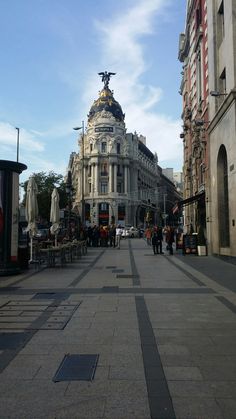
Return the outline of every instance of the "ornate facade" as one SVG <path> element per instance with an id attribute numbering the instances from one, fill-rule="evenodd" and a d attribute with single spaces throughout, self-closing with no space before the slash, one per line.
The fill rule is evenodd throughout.
<path id="1" fill-rule="evenodd" d="M 204 228 L 206 236 L 207 224 L 206 225 L 207 216 L 207 211 L 206 204 L 208 201 L 209 191 L 208 187 L 209 171 L 209 147 L 207 127 L 209 123 L 208 110 L 209 95 L 208 72 L 208 37 L 207 14 L 207 7 L 206 0 L 188 0 L 187 5 L 186 23 L 185 32 L 180 35 L 179 54 L 179 59 L 183 64 L 182 79 L 180 91 L 183 98 L 183 111 L 182 115 L 183 123 L 183 131 L 180 136 L 183 140 L 184 158 L 183 173 L 184 171 L 184 199 L 182 202 L 184 209 L 184 219 L 185 229 L 187 232 L 199 230 L 200 226 Z"/>
<path id="2" fill-rule="evenodd" d="M 153 154 L 145 145 L 145 138 L 135 133 L 126 133 L 125 116 L 120 105 L 114 98 L 113 93 L 109 87 L 110 73 L 103 74 L 104 87 L 99 93 L 99 97 L 94 102 L 89 112 L 86 131 L 82 133 L 79 139 L 80 153 L 71 153 L 69 167 L 72 174 L 72 181 L 75 192 L 74 207 L 78 208 L 84 222 L 98 225 L 114 223 L 138 226 L 148 220 L 153 223 L 161 223 L 161 214 L 159 189 L 161 184 L 161 169 L 158 165 L 157 155 Z"/>

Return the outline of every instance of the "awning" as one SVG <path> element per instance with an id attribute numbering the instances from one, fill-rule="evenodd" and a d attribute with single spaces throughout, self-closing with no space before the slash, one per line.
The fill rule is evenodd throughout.
<path id="1" fill-rule="evenodd" d="M 174 214 L 179 211 L 180 207 L 184 206 L 189 205 L 194 202 L 199 201 L 205 197 L 205 191 L 204 191 L 200 193 L 180 201 L 176 203 L 174 207 L 172 209 L 172 213 Z"/>

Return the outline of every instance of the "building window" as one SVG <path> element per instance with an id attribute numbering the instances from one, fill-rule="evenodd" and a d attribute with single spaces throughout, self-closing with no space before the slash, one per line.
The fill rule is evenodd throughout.
<path id="1" fill-rule="evenodd" d="M 198 29 L 201 24 L 202 22 L 202 6 L 201 2 L 202 4 L 201 0 L 199 2 L 199 6 L 196 11 L 196 26 Z"/>
<path id="2" fill-rule="evenodd" d="M 102 163 L 101 166 L 101 176 L 107 176 L 108 174 L 108 164 L 106 163 Z"/>
<path id="3" fill-rule="evenodd" d="M 117 176 L 122 176 L 121 169 L 121 167 L 118 163 L 117 168 Z"/>
<path id="4" fill-rule="evenodd" d="M 201 105 L 202 99 L 202 64 L 201 53 L 201 49 L 199 49 L 197 53 L 196 68 L 196 74 L 197 92 L 197 99 L 198 105 Z"/>
<path id="5" fill-rule="evenodd" d="M 218 10 L 217 23 L 217 32 L 216 32 L 218 36 L 218 46 L 220 46 L 223 40 L 224 36 L 225 29 L 224 28 L 224 1 L 222 0 L 222 1 Z"/>
<path id="6" fill-rule="evenodd" d="M 123 184 L 119 183 L 117 185 L 117 193 L 122 193 L 122 185 Z"/>
<path id="7" fill-rule="evenodd" d="M 88 176 L 91 177 L 92 167 L 93 166 L 89 165 L 88 170 Z"/>
<path id="8" fill-rule="evenodd" d="M 106 142 L 102 142 L 101 145 L 101 151 L 102 153 L 106 153 L 107 151 L 107 143 Z"/>
<path id="9" fill-rule="evenodd" d="M 90 152 L 92 152 L 93 148 L 93 144 L 91 142 L 90 144 Z"/>
<path id="10" fill-rule="evenodd" d="M 108 186 L 107 182 L 101 182 L 101 194 L 106 194 L 108 191 Z"/>
<path id="11" fill-rule="evenodd" d="M 106 203 L 101 203 L 100 206 L 101 211 L 108 211 L 109 207 L 108 209 L 108 204 Z"/>
<path id="12" fill-rule="evenodd" d="M 226 69 L 224 69 L 220 76 L 219 83 L 219 91 L 223 93 L 226 93 Z"/>
<path id="13" fill-rule="evenodd" d="M 92 190 L 91 183 L 89 183 L 89 192 L 90 194 Z"/>
<path id="14" fill-rule="evenodd" d="M 120 154 L 121 146 L 120 148 L 120 143 L 117 143 L 117 154 Z"/>

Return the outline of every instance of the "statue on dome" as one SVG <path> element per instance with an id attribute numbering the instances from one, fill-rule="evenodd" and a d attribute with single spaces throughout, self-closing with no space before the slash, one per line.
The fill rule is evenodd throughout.
<path id="1" fill-rule="evenodd" d="M 109 84 L 110 78 L 111 76 L 116 74 L 117 73 L 110 72 L 104 71 L 106 72 L 101 72 L 97 74 L 100 75 L 102 78 L 102 82 L 104 82 L 104 88 L 109 88 Z"/>

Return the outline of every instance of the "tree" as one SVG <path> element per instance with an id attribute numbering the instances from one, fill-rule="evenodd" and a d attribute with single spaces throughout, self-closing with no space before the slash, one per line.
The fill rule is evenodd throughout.
<path id="1" fill-rule="evenodd" d="M 35 181 L 38 187 L 38 197 L 37 195 L 38 200 L 39 214 L 42 220 L 49 222 L 50 217 L 51 197 L 52 192 L 55 186 L 57 188 L 60 198 L 60 208 L 64 208 L 67 204 L 67 197 L 65 188 L 65 184 L 64 180 L 63 175 L 51 171 L 47 174 L 46 172 L 33 173 L 32 175 L 35 179 Z M 26 199 L 26 195 L 28 180 L 21 184 L 23 188 L 25 193 L 24 192 L 23 204 L 25 204 Z"/>

